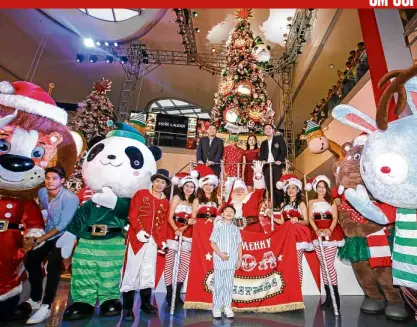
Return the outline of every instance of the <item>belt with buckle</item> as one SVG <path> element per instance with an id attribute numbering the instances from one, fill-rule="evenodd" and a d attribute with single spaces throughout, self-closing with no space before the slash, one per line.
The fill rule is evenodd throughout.
<path id="1" fill-rule="evenodd" d="M 123 229 L 119 227 L 114 228 L 110 227 L 110 228 L 106 225 L 101 225 L 97 224 L 87 228 L 87 232 L 91 232 L 91 236 L 106 236 L 108 233 L 123 232 Z"/>
<path id="2" fill-rule="evenodd" d="M 246 225 L 249 225 L 254 224 L 259 222 L 259 217 L 255 216 L 248 216 L 250 217 L 246 217 Z"/>
<path id="3" fill-rule="evenodd" d="M 216 216 L 217 215 L 213 215 L 209 213 L 205 214 L 197 214 L 197 218 L 205 218 L 203 219 L 215 218 Z"/>
<path id="4" fill-rule="evenodd" d="M 317 220 L 328 220 L 326 219 L 332 220 L 333 218 L 334 217 L 330 214 L 313 214 L 314 219 Z"/>
<path id="5" fill-rule="evenodd" d="M 14 223 L 10 223 L 9 220 L 0 220 L 0 232 L 4 232 L 8 230 L 20 230 L 19 225 L 20 224 Z"/>
<path id="6" fill-rule="evenodd" d="M 178 217 L 175 216 L 174 219 L 175 221 L 181 223 L 185 225 L 187 225 L 187 219 Z"/>

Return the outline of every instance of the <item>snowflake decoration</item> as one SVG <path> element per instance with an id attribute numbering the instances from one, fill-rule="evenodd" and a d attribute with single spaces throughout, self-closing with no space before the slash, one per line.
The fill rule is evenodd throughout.
<path id="1" fill-rule="evenodd" d="M 93 87 L 94 89 L 93 93 L 103 95 L 111 91 L 112 82 L 107 79 L 103 78 L 102 79 L 102 80 L 95 82 Z"/>
<path id="2" fill-rule="evenodd" d="M 249 18 L 253 18 L 253 9 L 251 8 L 244 8 L 236 11 L 235 13 L 237 20 L 248 20 Z"/>

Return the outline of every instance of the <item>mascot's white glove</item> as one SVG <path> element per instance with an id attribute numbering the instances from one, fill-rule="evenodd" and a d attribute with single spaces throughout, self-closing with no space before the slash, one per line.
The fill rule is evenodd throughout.
<path id="1" fill-rule="evenodd" d="M 76 236 L 73 234 L 69 232 L 65 232 L 58 240 L 56 244 L 56 248 L 61 248 L 61 254 L 64 259 L 66 259 L 70 257 L 74 247 L 76 240 Z"/>
<path id="2" fill-rule="evenodd" d="M 102 193 L 95 193 L 92 197 L 92 201 L 97 204 L 99 205 L 113 210 L 115 208 L 117 201 L 117 195 L 108 187 L 103 187 L 102 189 Z"/>
<path id="3" fill-rule="evenodd" d="M 360 213 L 366 218 L 379 224 L 383 225 L 389 223 L 389 221 L 386 216 L 381 209 L 374 205 L 370 199 L 368 193 L 366 189 L 363 185 L 359 184 L 356 188 L 356 190 L 350 188 L 345 190 L 345 194 L 346 198 L 351 205 Z"/>
<path id="4" fill-rule="evenodd" d="M 263 174 L 262 167 L 263 169 L 263 165 L 262 161 L 254 161 L 252 168 L 254 170 L 254 174 L 256 178 L 260 178 Z"/>
<path id="5" fill-rule="evenodd" d="M 138 232 L 136 236 L 139 241 L 143 243 L 145 243 L 149 242 L 150 235 L 145 231 L 144 230 L 140 230 L 142 231 Z"/>
<path id="6" fill-rule="evenodd" d="M 43 218 L 46 219 L 48 218 L 48 211 L 45 209 L 41 211 Z"/>

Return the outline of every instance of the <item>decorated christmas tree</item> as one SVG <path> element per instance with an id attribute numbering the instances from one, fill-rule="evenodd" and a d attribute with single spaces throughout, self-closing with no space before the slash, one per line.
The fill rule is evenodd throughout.
<path id="1" fill-rule="evenodd" d="M 270 58 L 269 47 L 265 45 L 259 37 L 254 39 L 248 19 L 253 17 L 252 9 L 241 9 L 236 12 L 237 23 L 230 35 L 226 47 L 226 55 L 227 65 L 222 71 L 222 76 L 218 87 L 218 91 L 215 95 L 211 118 L 212 122 L 220 128 L 220 132 L 226 130 L 233 133 L 238 133 L 253 132 L 259 134 L 263 132 L 263 126 L 274 122 L 274 111 L 266 90 L 266 83 L 264 82 L 263 69 Z"/>
<path id="2" fill-rule="evenodd" d="M 86 140 L 88 145 L 91 146 L 92 141 L 101 137 L 105 137 L 108 132 L 113 129 L 114 121 L 116 120 L 113 105 L 108 97 L 107 93 L 111 91 L 111 84 L 113 83 L 106 79 L 102 78 L 103 79 L 94 83 L 92 92 L 85 100 L 78 104 L 77 113 L 71 123 L 71 127 L 72 129 L 81 133 Z M 84 186 L 81 169 L 84 158 L 81 158 L 77 164 L 72 176 L 67 183 L 67 187 L 76 193 Z"/>

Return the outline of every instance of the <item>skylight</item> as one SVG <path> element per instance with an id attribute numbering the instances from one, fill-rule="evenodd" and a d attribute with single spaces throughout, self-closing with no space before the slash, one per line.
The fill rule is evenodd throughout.
<path id="1" fill-rule="evenodd" d="M 135 10 L 125 9 L 111 8 L 99 9 L 77 8 L 82 12 L 92 17 L 106 21 L 117 22 L 127 20 L 136 16 L 140 15 L 140 9 Z"/>

